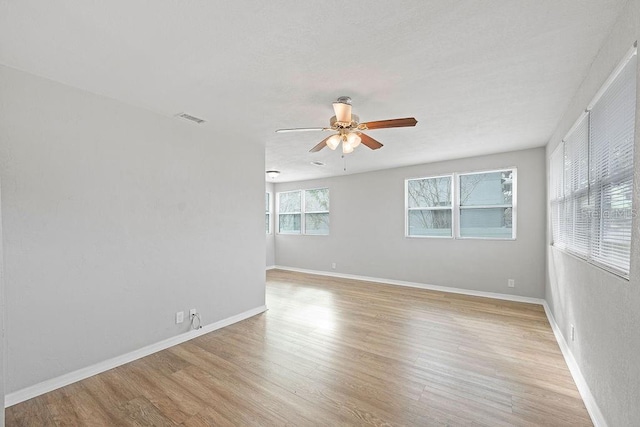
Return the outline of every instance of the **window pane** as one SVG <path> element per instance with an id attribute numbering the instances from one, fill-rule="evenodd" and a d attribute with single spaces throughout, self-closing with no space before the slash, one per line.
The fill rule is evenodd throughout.
<path id="1" fill-rule="evenodd" d="M 452 237 L 452 209 L 432 210 L 423 209 L 425 210 L 414 210 L 408 211 L 408 236 L 439 236 Z"/>
<path id="2" fill-rule="evenodd" d="M 301 191 L 295 191 L 293 192 L 279 193 L 279 213 L 296 213 L 301 212 Z"/>
<path id="3" fill-rule="evenodd" d="M 311 214 L 305 214 L 305 234 L 316 235 L 329 235 L 329 213 L 313 213 Z"/>
<path id="4" fill-rule="evenodd" d="M 564 234 L 563 236 L 562 230 L 564 230 L 563 225 L 563 214 L 564 204 L 559 201 L 552 201 L 551 204 L 552 232 L 553 240 L 553 245 L 559 247 L 564 247 L 565 243 Z"/>
<path id="5" fill-rule="evenodd" d="M 566 250 L 580 256 L 587 256 L 589 249 L 588 237 L 590 233 L 590 212 L 588 188 L 588 171 L 589 115 L 585 114 L 575 126 L 573 131 L 565 137 L 564 148 L 564 172 L 563 179 L 564 183 L 562 203 L 564 208 L 562 222 L 564 228 L 561 232 L 564 240 Z"/>
<path id="6" fill-rule="evenodd" d="M 451 176 L 445 177 L 429 178 L 409 180 L 407 187 L 407 203 L 409 208 L 424 207 L 432 207 L 451 206 L 452 202 L 451 185 Z"/>
<path id="7" fill-rule="evenodd" d="M 564 144 L 561 142 L 551 156 L 549 167 L 550 171 L 549 192 L 549 198 L 552 200 L 558 200 L 564 198 Z"/>
<path id="8" fill-rule="evenodd" d="M 270 216 L 268 212 L 265 216 L 265 220 L 266 232 L 268 235 L 270 232 Z"/>
<path id="9" fill-rule="evenodd" d="M 461 209 L 460 214 L 460 233 L 461 237 L 507 238 L 512 238 L 512 208 L 480 208 L 476 209 Z"/>
<path id="10" fill-rule="evenodd" d="M 512 204 L 512 179 L 513 171 L 507 170 L 495 172 L 463 175 L 460 176 L 460 202 L 461 206 L 483 206 Z"/>
<path id="11" fill-rule="evenodd" d="M 305 190 L 305 212 L 329 211 L 329 188 L 325 188 L 321 189 Z"/>
<path id="12" fill-rule="evenodd" d="M 633 211 L 632 206 L 632 179 L 616 184 L 608 184 L 601 190 L 602 198 L 602 209 L 597 230 L 594 234 L 599 235 L 599 240 L 594 243 L 593 254 L 594 260 L 628 273 L 630 266 L 630 255 Z"/>
<path id="13" fill-rule="evenodd" d="M 569 195 L 580 190 L 587 189 L 589 176 L 588 172 L 589 168 L 588 160 L 589 134 L 589 122 L 588 115 L 585 116 L 570 135 L 566 137 L 564 152 L 565 152 L 564 158 L 565 165 L 564 184 L 565 188 L 564 195 Z"/>
<path id="14" fill-rule="evenodd" d="M 301 230 L 300 226 L 301 222 L 301 214 L 279 214 L 279 232 L 285 234 L 299 234 Z"/>
<path id="15" fill-rule="evenodd" d="M 265 212 L 269 212 L 270 211 L 269 194 L 270 193 L 265 193 L 265 205 L 266 207 Z"/>
<path id="16" fill-rule="evenodd" d="M 591 224 L 592 212 L 591 206 L 589 204 L 589 198 L 587 192 L 586 191 L 575 195 L 575 199 L 572 205 L 574 211 L 573 218 L 573 222 L 572 245 L 571 250 L 582 256 L 587 256 L 589 251 L 589 237 Z"/>

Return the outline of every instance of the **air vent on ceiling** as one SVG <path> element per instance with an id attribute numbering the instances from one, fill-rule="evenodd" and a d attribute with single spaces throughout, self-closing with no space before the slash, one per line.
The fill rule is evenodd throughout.
<path id="1" fill-rule="evenodd" d="M 191 115 L 183 112 L 183 113 L 176 114 L 176 117 L 182 118 L 196 123 L 199 124 L 201 124 L 205 122 L 205 120 Z"/>

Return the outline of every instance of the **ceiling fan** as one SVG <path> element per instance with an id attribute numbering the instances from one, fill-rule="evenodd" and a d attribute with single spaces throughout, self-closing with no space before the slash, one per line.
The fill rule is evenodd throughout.
<path id="1" fill-rule="evenodd" d="M 361 143 L 373 150 L 380 149 L 383 145 L 379 142 L 365 134 L 362 131 L 386 128 L 415 126 L 418 122 L 414 117 L 408 118 L 392 119 L 361 123 L 358 116 L 352 113 L 351 98 L 347 96 L 340 96 L 333 104 L 335 115 L 330 120 L 330 127 L 279 129 L 275 131 L 281 133 L 287 132 L 326 131 L 338 132 L 323 140 L 311 149 L 310 152 L 316 152 L 327 146 L 332 150 L 336 149 L 341 142 L 342 144 L 342 150 L 344 154 L 351 153 Z"/>

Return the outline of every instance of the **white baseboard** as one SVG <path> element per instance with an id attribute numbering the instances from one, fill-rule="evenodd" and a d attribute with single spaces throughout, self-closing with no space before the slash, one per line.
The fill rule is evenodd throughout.
<path id="1" fill-rule="evenodd" d="M 184 342 L 259 314 L 267 310 L 266 304 L 255 308 L 208 325 L 198 330 L 194 330 L 175 336 L 145 347 L 69 373 L 58 377 L 47 380 L 6 395 L 5 398 L 5 408 L 59 388 L 103 372 Z"/>
<path id="2" fill-rule="evenodd" d="M 304 269 L 275 265 L 275 269 L 298 272 L 317 275 L 358 280 L 386 284 L 416 288 L 453 293 L 474 296 L 484 297 L 496 299 L 543 305 L 544 299 L 530 297 L 481 291 L 469 290 L 465 289 L 426 284 L 420 283 L 378 278 L 365 276 Z"/>
<path id="3" fill-rule="evenodd" d="M 607 427 L 607 423 L 588 385 L 568 345 L 557 324 L 548 304 L 545 300 L 543 304 L 544 309 L 561 351 L 588 412 L 595 427 Z"/>
<path id="4" fill-rule="evenodd" d="M 562 353 L 595 427 L 608 427 L 606 422 L 585 380 L 575 359 L 556 322 L 546 301 L 538 298 L 471 290 L 395 280 L 370 277 L 273 265 L 266 267 L 266 270 L 278 269 L 325 276 L 343 278 L 446 292 L 542 305 Z M 9 394 L 5 395 L 5 408 L 89 377 L 179 344 L 261 313 L 267 310 L 266 304 L 258 307 L 205 326 L 198 330 L 193 330 L 125 354 L 25 388 Z"/>

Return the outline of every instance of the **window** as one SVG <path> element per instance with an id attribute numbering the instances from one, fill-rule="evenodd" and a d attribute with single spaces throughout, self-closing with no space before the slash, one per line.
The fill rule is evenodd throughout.
<path id="1" fill-rule="evenodd" d="M 553 245 L 623 277 L 629 277 L 632 219 L 635 214 L 632 205 L 633 183 L 633 156 L 636 96 L 636 49 L 634 49 L 607 81 L 550 158 L 550 201 Z"/>
<path id="2" fill-rule="evenodd" d="M 426 237 L 515 239 L 515 209 L 516 168 L 500 170 L 448 175 L 405 180 L 406 206 L 406 237 Z"/>
<path id="3" fill-rule="evenodd" d="M 329 235 L 329 191 L 326 187 L 321 189 L 304 190 L 304 226 L 305 234 L 320 235 Z"/>
<path id="4" fill-rule="evenodd" d="M 499 238 L 510 239 L 514 238 L 513 185 L 515 177 L 515 170 L 510 169 L 497 171 L 476 173 L 459 174 L 459 231 L 458 236 L 465 238 Z"/>
<path id="5" fill-rule="evenodd" d="M 590 227 L 587 213 L 589 202 L 589 115 L 585 113 L 576 124 L 571 134 L 567 137 L 561 161 L 558 165 L 561 169 L 563 175 L 561 192 L 562 202 L 562 218 L 563 230 L 561 231 L 563 244 L 570 248 L 576 255 L 585 256 L 588 252 Z"/>
<path id="6" fill-rule="evenodd" d="M 266 225 L 266 234 L 271 234 L 271 219 L 270 198 L 270 193 L 266 192 L 265 195 L 265 199 L 266 213 L 265 217 Z"/>
<path id="7" fill-rule="evenodd" d="M 278 232 L 281 234 L 294 234 L 325 235 L 329 234 L 329 188 L 319 188 L 321 189 L 300 190 L 278 193 Z"/>
<path id="8" fill-rule="evenodd" d="M 407 226 L 406 235 L 411 236 L 452 237 L 452 204 L 453 198 L 452 175 L 415 179 L 406 180 L 407 210 Z"/>
<path id="9" fill-rule="evenodd" d="M 302 205 L 301 200 L 301 191 L 292 191 L 290 192 L 278 193 L 278 204 L 279 208 L 278 213 L 278 231 L 282 234 L 301 234 L 301 209 Z"/>
<path id="10" fill-rule="evenodd" d="M 564 202 L 563 198 L 564 190 L 564 147 L 562 143 L 551 156 L 550 161 L 550 171 L 549 184 L 550 212 L 552 228 L 552 242 L 558 247 L 564 247 L 566 240 L 566 228 L 564 222 L 565 218 L 564 213 Z"/>

